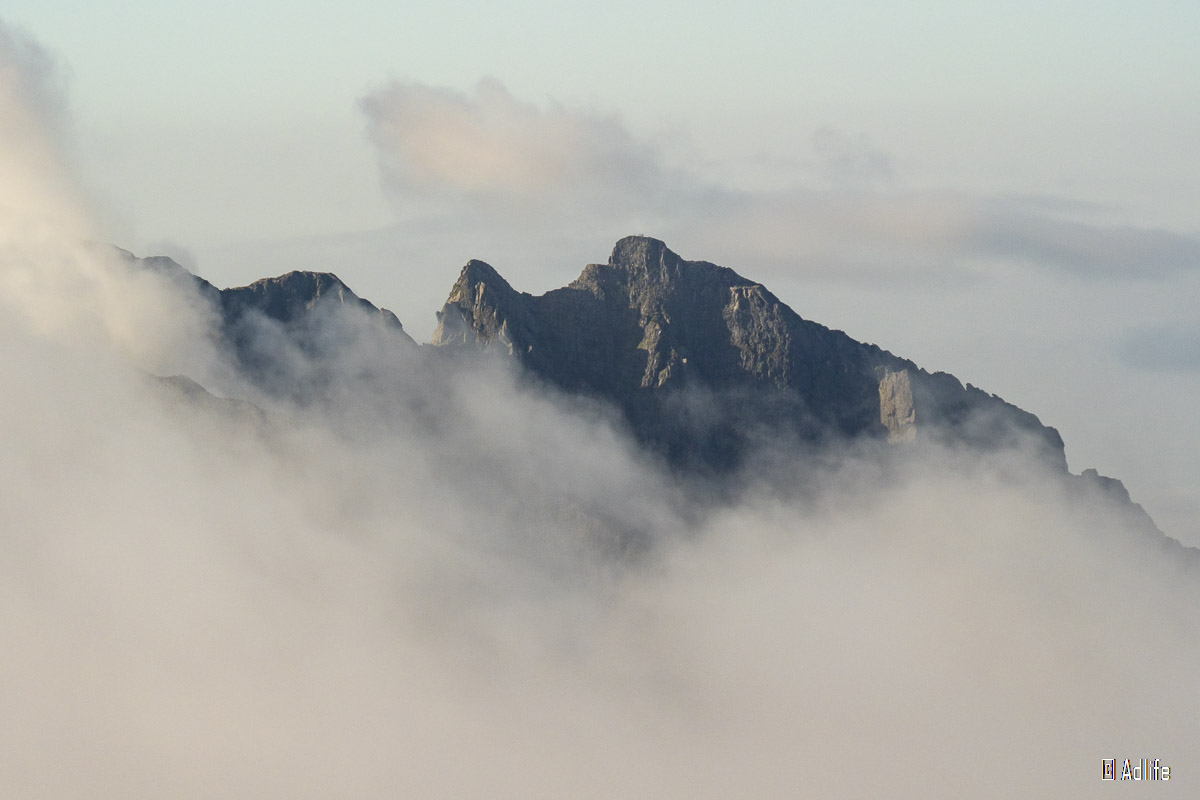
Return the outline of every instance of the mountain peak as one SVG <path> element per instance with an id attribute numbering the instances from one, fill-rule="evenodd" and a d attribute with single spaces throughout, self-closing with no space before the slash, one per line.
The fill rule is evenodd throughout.
<path id="1" fill-rule="evenodd" d="M 128 251 L 113 249 L 133 269 L 155 272 L 184 290 L 194 291 L 212 312 L 212 341 L 228 351 L 245 375 L 272 393 L 299 392 L 312 387 L 313 381 L 288 372 L 290 366 L 302 364 L 303 359 L 281 359 L 278 354 L 288 347 L 309 357 L 334 353 L 363 335 L 381 335 L 384 341 L 402 348 L 416 348 L 416 343 L 407 335 L 396 315 L 356 295 L 338 276 L 330 272 L 295 270 L 276 277 L 259 279 L 248 285 L 220 290 L 165 256 L 138 258 Z M 182 378 L 175 382 L 188 390 Z"/>
<path id="2" fill-rule="evenodd" d="M 472 259 L 462 268 L 459 277 L 451 291 L 451 296 L 472 297 L 478 292 L 480 286 L 487 286 L 498 292 L 506 293 L 513 291 L 509 283 L 489 264 L 483 261 Z"/>
<path id="3" fill-rule="evenodd" d="M 683 260 L 678 255 L 669 249 L 663 241 L 648 236 L 636 235 L 624 237 L 616 243 L 609 260 L 610 266 L 629 271 L 647 271 L 656 267 L 661 269 L 669 264 L 677 264 Z"/>
<path id="4" fill-rule="evenodd" d="M 591 264 L 569 285 L 537 297 L 516 291 L 487 264 L 468 263 L 441 312 L 433 344 L 505 349 L 531 372 L 564 390 L 604 398 L 620 408 L 637 437 L 677 464 L 720 472 L 737 466 L 755 442 L 780 437 L 811 441 L 844 437 L 888 438 L 897 441 L 940 436 L 982 447 L 1000 447 L 1029 434 L 1040 443 L 1048 460 L 1066 469 L 1061 438 L 1031 415 L 983 391 L 968 389 L 951 376 L 926 372 L 911 362 L 800 317 L 765 288 L 730 269 L 702 261 L 685 261 L 658 239 L 632 235 L 617 242 L 607 265 Z"/>
<path id="5" fill-rule="evenodd" d="M 485 348 L 496 338 L 507 341 L 507 317 L 520 317 L 520 296 L 492 266 L 483 261 L 471 260 L 464 266 L 441 311 L 436 313 L 437 325 L 431 341 L 436 345 L 475 343 Z M 474 328 L 467 322 L 468 318 L 479 322 Z M 486 327 L 488 334 L 482 335 Z"/>
<path id="6" fill-rule="evenodd" d="M 220 303 L 228 324 L 236 321 L 252 310 L 281 323 L 288 324 L 304 318 L 318 307 L 330 303 L 345 307 L 358 308 L 380 318 L 385 325 L 402 332 L 402 325 L 391 311 L 379 308 L 358 296 L 334 273 L 297 270 L 275 277 L 261 279 L 246 286 L 220 290 Z M 408 343 L 412 343 L 410 338 L 403 334 Z"/>

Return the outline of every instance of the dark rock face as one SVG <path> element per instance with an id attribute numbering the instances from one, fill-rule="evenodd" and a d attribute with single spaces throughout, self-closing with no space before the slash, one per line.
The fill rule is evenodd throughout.
<path id="1" fill-rule="evenodd" d="M 359 297 L 334 274 L 308 271 L 294 271 L 277 277 L 260 279 L 246 286 L 220 290 L 206 280 L 192 273 L 169 257 L 155 256 L 140 258 L 120 248 L 113 248 L 131 269 L 151 271 L 183 288 L 196 291 L 205 300 L 215 305 L 220 312 L 223 325 L 229 329 L 247 317 L 259 315 L 286 325 L 302 323 L 305 318 L 319 309 L 333 305 L 356 309 L 378 317 L 384 326 L 402 335 L 405 342 L 415 345 L 394 313 L 387 309 L 382 309 Z"/>
<path id="2" fill-rule="evenodd" d="M 296 323 L 317 309 L 319 305 L 331 303 L 356 308 L 379 317 L 385 325 L 399 332 L 403 330 L 401 323 L 391 311 L 378 308 L 355 294 L 335 274 L 303 271 L 294 271 L 278 277 L 262 279 L 247 286 L 227 289 L 219 291 L 222 311 L 227 325 L 235 324 L 248 314 L 257 313 L 284 324 Z"/>
<path id="3" fill-rule="evenodd" d="M 794 444 L 880 440 L 908 447 L 930 440 L 979 450 L 1030 447 L 1067 481 L 1064 485 L 1088 507 L 1124 521 L 1160 548 L 1200 564 L 1200 554 L 1163 535 L 1119 481 L 1086 469 L 1079 477 L 1067 473 L 1062 438 L 1035 416 L 944 373 L 929 373 L 907 360 L 800 317 L 763 287 L 722 266 L 683 260 L 658 240 L 631 236 L 618 242 L 607 265 L 591 264 L 569 285 L 537 297 L 515 290 L 488 264 L 473 260 L 465 266 L 438 318 L 433 347 L 421 353 L 393 314 L 358 297 L 333 273 L 295 272 L 222 291 L 165 257 L 138 258 L 118 250 L 130 269 L 153 271 L 207 307 L 213 319 L 212 336 L 242 374 L 263 392 L 309 402 L 340 382 L 350 388 L 404 385 L 416 363 L 424 364 L 423 379 L 471 368 L 472 354 L 482 350 L 517 359 L 530 374 L 567 392 L 605 400 L 618 410 L 641 443 L 688 473 L 721 476 L 735 470 L 761 441 Z M 268 416 L 250 403 L 216 397 L 183 375 L 158 379 L 163 390 L 209 412 L 240 419 L 261 428 Z"/>
<path id="4" fill-rule="evenodd" d="M 564 390 L 601 397 L 618 405 L 638 438 L 678 466 L 720 472 L 736 467 L 756 440 L 785 437 L 807 442 L 841 438 L 945 438 L 978 447 L 1002 447 L 1028 436 L 1046 460 L 1066 470 L 1061 437 L 1036 417 L 943 373 L 927 373 L 909 361 L 800 317 L 762 286 L 723 266 L 683 260 L 655 238 L 629 237 L 617 242 L 608 264 L 591 264 L 568 286 L 537 297 L 515 291 L 491 266 L 475 260 L 465 266 L 438 318 L 433 344 L 499 350 L 519 359 L 529 371 Z"/>
<path id="5" fill-rule="evenodd" d="M 334 379 L 332 368 L 366 335 L 384 335 L 393 345 L 416 348 L 392 311 L 378 308 L 355 294 L 335 274 L 295 271 L 278 277 L 259 280 L 247 286 L 220 290 L 220 302 L 223 336 L 233 351 L 244 373 L 267 391 L 305 401 Z"/>
<path id="6" fill-rule="evenodd" d="M 416 350 L 416 345 L 393 313 L 359 297 L 333 273 L 294 271 L 278 277 L 261 279 L 247 286 L 220 290 L 167 257 L 138 258 L 123 250 L 117 251 L 132 269 L 148 270 L 162 276 L 186 292 L 192 292 L 213 311 L 214 326 L 213 335 L 219 346 L 227 351 L 244 374 L 269 393 L 298 395 L 313 389 L 317 375 L 302 362 L 317 364 L 323 360 L 335 360 L 366 334 L 382 334 L 391 345 Z"/>

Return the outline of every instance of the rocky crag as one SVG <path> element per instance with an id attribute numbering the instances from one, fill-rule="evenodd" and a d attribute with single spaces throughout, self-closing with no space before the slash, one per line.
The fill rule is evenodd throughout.
<path id="1" fill-rule="evenodd" d="M 679 467 L 718 473 L 736 468 L 759 440 L 814 442 L 867 437 L 899 442 L 920 439 L 960 442 L 975 448 L 996 448 L 1028 441 L 1055 467 L 1067 468 L 1060 435 L 1031 414 L 944 373 L 931 373 L 872 344 L 859 343 L 843 333 L 803 319 L 761 285 L 727 268 L 701 261 L 685 261 L 658 240 L 638 236 L 618 241 L 607 264 L 589 264 L 570 285 L 536 297 L 515 290 L 488 264 L 474 260 L 465 266 L 438 318 L 433 344 L 440 347 L 469 347 L 509 354 L 535 375 L 565 391 L 583 393 L 612 402 L 620 408 L 639 441 Z"/>
<path id="2" fill-rule="evenodd" d="M 425 377 L 469 365 L 461 356 L 482 352 L 515 361 L 532 379 L 613 405 L 641 445 L 683 473 L 721 478 L 735 473 L 763 442 L 788 447 L 871 441 L 909 447 L 930 442 L 987 451 L 1024 447 L 1065 478 L 1070 490 L 1093 499 L 1152 535 L 1154 542 L 1200 563 L 1200 554 L 1163 535 L 1119 481 L 1088 470 L 1077 476 L 1068 472 L 1061 436 L 1033 415 L 944 372 L 927 372 L 912 362 L 801 317 L 762 286 L 725 267 L 681 258 L 656 239 L 636 235 L 618 241 L 607 264 L 589 264 L 570 285 L 536 297 L 516 290 L 489 264 L 472 260 L 463 269 L 440 313 L 432 345 L 418 348 L 393 313 L 359 297 L 333 273 L 297 271 L 223 291 L 163 256 L 140 259 L 120 250 L 131 269 L 152 271 L 194 295 L 211 310 L 215 340 L 246 379 L 267 395 L 305 399 L 345 376 L 330 366 L 349 355 L 369 331 L 375 352 L 424 353 Z M 169 388 L 190 397 L 204 390 L 185 378 L 172 378 Z M 379 366 L 384 372 L 412 362 L 403 359 Z"/>
<path id="3" fill-rule="evenodd" d="M 212 333 L 217 347 L 225 352 L 244 377 L 269 394 L 297 396 L 313 389 L 313 370 L 296 369 L 296 359 L 282 357 L 289 354 L 313 364 L 335 357 L 354 342 L 365 327 L 381 331 L 395 347 L 417 349 L 394 313 L 359 297 L 332 272 L 293 271 L 281 276 L 261 279 L 246 286 L 220 289 L 165 256 L 138 258 L 122 249 L 117 252 L 130 269 L 149 271 L 167 280 L 183 291 L 197 295 L 197 302 L 207 307 L 215 324 Z"/>

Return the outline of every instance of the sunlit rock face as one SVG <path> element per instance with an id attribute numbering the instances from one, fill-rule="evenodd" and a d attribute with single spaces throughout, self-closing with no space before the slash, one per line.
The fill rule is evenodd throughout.
<path id="1" fill-rule="evenodd" d="M 677 466 L 719 472 L 738 467 L 757 440 L 792 439 L 804 442 L 866 438 L 905 442 L 924 438 L 955 441 L 978 447 L 1005 447 L 1028 437 L 1047 461 L 1066 469 L 1059 433 L 1028 413 L 944 373 L 930 373 L 882 349 L 802 318 L 765 288 L 730 269 L 701 261 L 686 261 L 655 239 L 635 235 L 618 241 L 607 264 L 589 264 L 570 285 L 536 297 L 514 290 L 490 265 L 473 260 L 463 270 L 439 316 L 434 345 L 495 350 L 518 359 L 533 374 L 566 391 L 586 394 L 616 403 L 637 437 Z"/>
<path id="2" fill-rule="evenodd" d="M 881 422 L 887 430 L 889 442 L 913 441 L 916 437 L 915 411 L 912 392 L 912 387 L 907 369 L 896 372 L 881 370 L 881 377 L 879 382 L 880 412 Z"/>

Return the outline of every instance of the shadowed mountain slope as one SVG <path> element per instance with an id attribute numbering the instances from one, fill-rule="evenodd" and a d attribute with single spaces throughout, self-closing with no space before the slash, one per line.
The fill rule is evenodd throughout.
<path id="1" fill-rule="evenodd" d="M 1037 417 L 946 373 L 925 371 L 912 362 L 801 317 L 762 286 L 723 266 L 682 259 L 655 238 L 629 237 L 618 241 L 607 264 L 589 264 L 571 284 L 537 297 L 516 290 L 487 263 L 472 260 L 463 269 L 438 317 L 433 346 L 419 350 L 393 314 L 359 297 L 332 273 L 296 272 L 221 291 L 164 256 L 140 259 L 120 250 L 128 266 L 164 277 L 211 312 L 213 341 L 258 398 L 276 396 L 307 405 L 330 397 L 400 391 L 418 399 L 395 407 L 433 409 L 441 381 L 474 369 L 472 354 L 489 353 L 518 362 L 526 374 L 566 392 L 611 404 L 641 445 L 684 474 L 717 478 L 712 488 L 738 486 L 724 480 L 763 452 L 802 454 L 811 445 L 890 443 L 900 448 L 876 451 L 900 456 L 925 442 L 980 452 L 1015 450 L 1033 453 L 1085 506 L 1125 519 L 1159 547 L 1197 559 L 1197 553 L 1164 536 L 1119 482 L 1086 469 L 1081 476 L 1068 473 L 1061 436 Z M 183 376 L 165 379 L 165 385 L 211 411 L 247 416 L 239 401 L 214 398 Z"/>
<path id="2" fill-rule="evenodd" d="M 561 389 L 595 396 L 616 403 L 639 439 L 677 466 L 719 473 L 738 467 L 755 441 L 789 439 L 811 442 L 867 437 L 898 441 L 925 439 L 958 442 L 971 447 L 999 448 L 1030 440 L 1046 461 L 1065 470 L 1062 437 L 1031 414 L 944 373 L 931 373 L 872 344 L 859 343 L 843 333 L 803 319 L 762 286 L 727 268 L 701 261 L 685 261 L 656 239 L 637 236 L 619 240 L 607 264 L 591 264 L 569 285 L 537 297 L 514 290 L 491 266 L 477 260 L 466 264 L 438 318 L 434 345 L 499 350 L 517 358 L 529 371 Z"/>
<path id="3" fill-rule="evenodd" d="M 268 393 L 289 395 L 299 399 L 329 377 L 329 363 L 350 355 L 366 336 L 381 337 L 389 346 L 416 351 L 416 345 L 392 311 L 379 308 L 357 295 L 333 273 L 294 271 L 277 277 L 260 279 L 246 286 L 219 289 L 165 256 L 138 258 L 125 251 L 117 251 L 131 268 L 152 271 L 210 308 L 214 325 L 211 334 L 219 348 L 226 352 L 243 376 Z"/>

